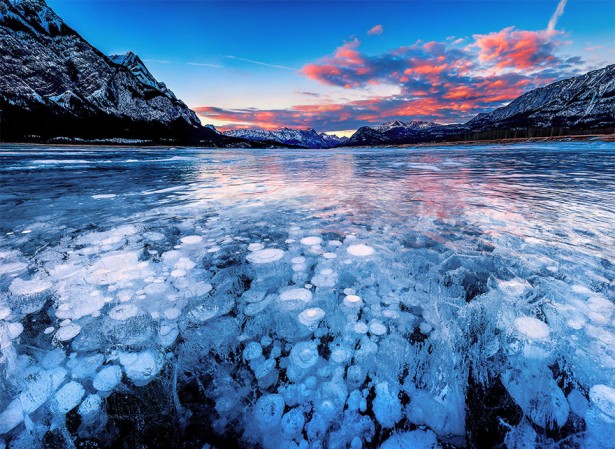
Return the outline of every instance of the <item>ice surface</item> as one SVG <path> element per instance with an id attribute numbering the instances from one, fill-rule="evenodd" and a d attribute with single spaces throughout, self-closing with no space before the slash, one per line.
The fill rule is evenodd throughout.
<path id="1" fill-rule="evenodd" d="M 197 445 L 279 448 L 379 448 L 498 447 L 611 447 L 615 419 L 615 271 L 612 259 L 615 215 L 612 150 L 575 149 L 562 144 L 552 148 L 502 148 L 332 152 L 307 156 L 302 152 L 254 154 L 248 151 L 134 150 L 116 160 L 97 151 L 72 149 L 86 165 L 106 160 L 104 173 L 65 163 L 40 149 L 6 159 L 0 171 L 11 182 L 2 184 L 0 242 L 0 436 L 9 448 L 30 449 L 61 440 L 79 447 L 113 447 L 129 435 L 134 446 L 151 447 L 153 435 L 171 435 L 174 444 L 193 443 Z M 28 193 L 20 190 L 24 167 L 28 169 Z"/>

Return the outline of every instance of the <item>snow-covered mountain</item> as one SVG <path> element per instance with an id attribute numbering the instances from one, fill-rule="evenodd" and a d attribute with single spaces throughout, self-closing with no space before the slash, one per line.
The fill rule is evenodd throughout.
<path id="1" fill-rule="evenodd" d="M 232 130 L 224 132 L 225 135 L 230 136 L 259 141 L 269 141 L 278 142 L 283 144 L 315 149 L 318 148 L 329 148 L 341 145 L 346 142 L 347 138 L 317 132 L 313 129 L 292 129 L 287 127 L 276 130 L 248 129 Z"/>
<path id="2" fill-rule="evenodd" d="M 612 127 L 615 122 L 615 63 L 602 69 L 593 71 L 584 75 L 556 82 L 541 88 L 535 89 L 524 94 L 505 106 L 486 114 L 480 114 L 466 124 L 474 130 L 479 131 L 497 128 L 518 127 L 529 127 L 544 128 L 557 127 L 573 129 Z"/>
<path id="3" fill-rule="evenodd" d="M 536 136 L 596 132 L 613 132 L 615 125 L 615 64 L 602 69 L 590 72 L 584 75 L 564 80 L 527 92 L 507 105 L 485 114 L 480 114 L 465 124 L 443 125 L 432 122 L 413 121 L 406 123 L 399 121 L 390 121 L 375 127 L 362 127 L 345 142 L 345 146 L 389 145 L 438 141 Z"/>
<path id="4" fill-rule="evenodd" d="M 132 53 L 108 57 L 92 46 L 70 27 L 42 0 L 0 0 L 0 81 L 1 139 L 6 140 L 46 140 L 57 137 L 102 138 L 147 138 L 151 140 L 163 138 L 187 138 L 202 144 L 223 145 L 246 142 L 222 136 L 202 127 L 199 118 L 162 83 L 157 81 L 138 57 Z"/>

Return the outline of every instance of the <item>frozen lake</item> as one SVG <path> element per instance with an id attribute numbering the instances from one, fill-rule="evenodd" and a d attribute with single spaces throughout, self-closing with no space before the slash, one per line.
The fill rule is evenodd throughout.
<path id="1" fill-rule="evenodd" d="M 409 149 L 274 150 L 142 149 L 6 146 L 0 149 L 0 447 L 174 447 L 353 448 L 520 447 L 613 447 L 615 416 L 615 143 L 588 142 Z"/>

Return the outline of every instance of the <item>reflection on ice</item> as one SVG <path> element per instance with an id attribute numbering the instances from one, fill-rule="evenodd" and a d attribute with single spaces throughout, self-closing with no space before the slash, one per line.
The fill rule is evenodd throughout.
<path id="1" fill-rule="evenodd" d="M 615 153 L 591 143 L 509 150 L 496 148 L 326 152 L 308 156 L 301 152 L 254 154 L 249 152 L 129 150 L 118 159 L 104 152 L 33 150 L 2 153 L 0 221 L 0 443 L 13 448 L 103 446 L 180 447 L 184 444 L 276 448 L 418 448 L 459 447 L 479 441 L 486 446 L 529 447 L 612 447 L 611 430 L 615 424 L 615 273 L 613 262 L 615 193 Z M 22 192 L 21 176 L 28 176 L 28 192 Z"/>

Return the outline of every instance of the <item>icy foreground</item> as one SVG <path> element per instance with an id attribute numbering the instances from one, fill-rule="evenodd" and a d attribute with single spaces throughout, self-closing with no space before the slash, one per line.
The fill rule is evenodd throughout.
<path id="1" fill-rule="evenodd" d="M 615 145 L 596 143 L 445 149 L 250 153 L 246 151 L 39 149 L 16 147 L 0 150 L 0 447 L 185 447 L 342 448 L 535 447 L 614 448 L 615 410 Z"/>

